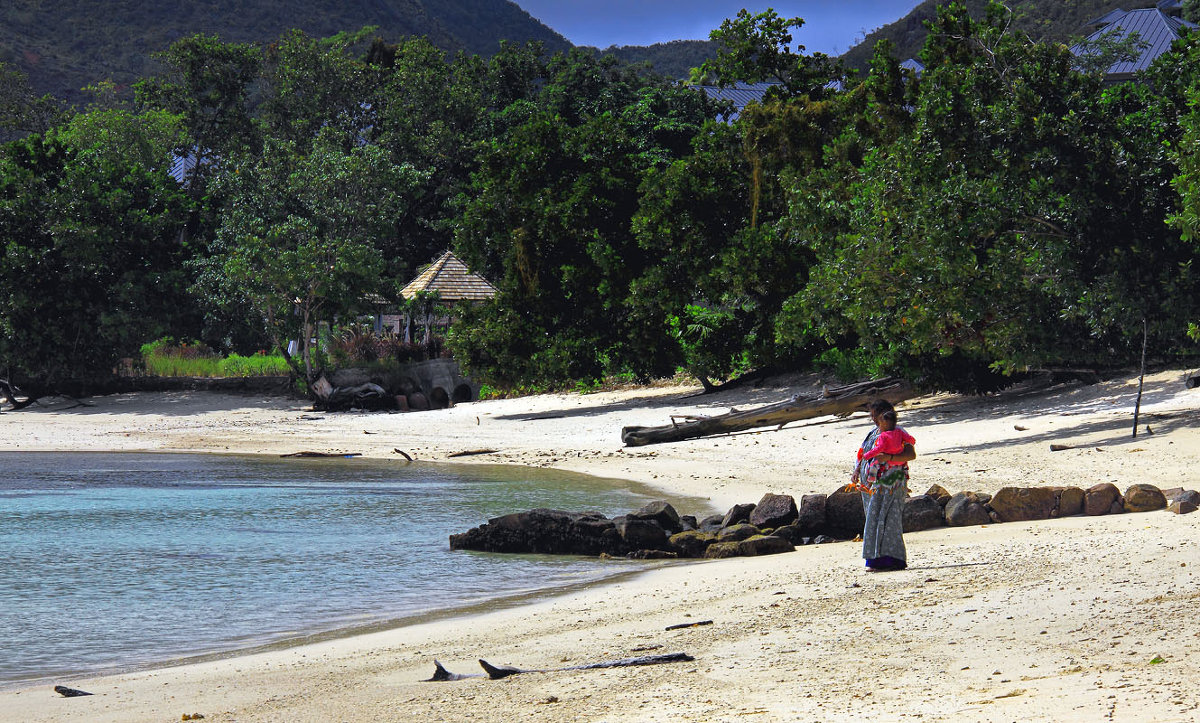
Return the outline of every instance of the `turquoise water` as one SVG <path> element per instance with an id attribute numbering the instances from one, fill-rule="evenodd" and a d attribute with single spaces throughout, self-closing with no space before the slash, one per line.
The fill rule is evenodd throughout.
<path id="1" fill-rule="evenodd" d="M 631 570 L 631 563 L 544 556 L 514 556 L 450 551 L 447 538 L 496 516 L 535 507 L 598 510 L 611 516 L 635 509 L 651 497 L 631 483 L 547 471 L 494 466 L 441 466 L 346 459 L 305 460 L 194 455 L 1 453 L 0 462 L 0 684 L 6 687 L 52 678 L 135 668 L 189 656 L 245 649 L 336 630 L 381 624 L 438 610 L 599 579 Z"/>

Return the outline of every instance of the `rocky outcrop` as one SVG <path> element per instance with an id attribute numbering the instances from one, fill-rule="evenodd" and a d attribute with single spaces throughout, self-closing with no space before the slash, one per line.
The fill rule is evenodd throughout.
<path id="1" fill-rule="evenodd" d="M 852 539 L 863 532 L 864 513 L 861 493 L 840 490 L 828 495 L 804 495 L 798 510 L 791 496 L 768 494 L 757 504 L 736 505 L 724 515 L 712 515 L 697 522 L 694 517 L 680 515 L 665 501 L 652 502 L 633 512 L 610 519 L 599 513 L 538 509 L 498 517 L 468 531 L 450 536 L 450 548 L 496 552 L 622 556 L 636 559 L 717 558 L 774 554 L 793 550 L 796 546 Z M 964 491 L 941 499 L 945 490 L 935 485 L 927 494 L 909 498 L 902 509 L 905 533 L 945 526 L 963 526 L 1067 516 L 1084 512 L 1093 515 L 1166 509 L 1184 515 L 1200 508 L 1200 493 L 1179 488 L 1162 491 L 1149 484 L 1132 485 L 1123 496 L 1116 486 L 1105 482 L 1085 491 L 1077 487 L 1003 488 L 993 495 Z"/>
<path id="2" fill-rule="evenodd" d="M 1056 517 L 1064 517 L 1078 515 L 1083 513 L 1084 509 L 1085 495 L 1085 491 L 1077 487 L 1065 487 L 1060 490 L 1059 495 L 1058 508 Z"/>
<path id="3" fill-rule="evenodd" d="M 1134 484 L 1127 489 L 1124 496 L 1124 511 L 1129 512 L 1146 512 L 1164 509 L 1168 503 L 1163 493 L 1155 486 L 1148 484 Z"/>
<path id="4" fill-rule="evenodd" d="M 826 520 L 824 534 L 840 539 L 851 539 L 861 534 L 865 523 L 865 517 L 861 494 L 857 492 L 850 492 L 840 489 L 826 497 Z"/>
<path id="5" fill-rule="evenodd" d="M 1084 509 L 1085 514 L 1093 516 L 1113 513 L 1115 511 L 1123 511 L 1121 494 L 1118 488 L 1112 483 L 1100 483 L 1088 489 L 1085 494 Z"/>
<path id="6" fill-rule="evenodd" d="M 629 519 L 653 522 L 670 534 L 681 532 L 683 528 L 680 517 L 674 508 L 665 501 L 655 501 L 647 504 L 635 512 L 629 514 Z"/>
<path id="7" fill-rule="evenodd" d="M 954 527 L 987 524 L 991 522 L 989 511 L 982 501 L 983 496 L 973 492 L 959 492 L 951 497 L 945 505 L 944 516 L 947 525 Z"/>
<path id="8" fill-rule="evenodd" d="M 825 527 L 827 503 L 827 494 L 811 494 L 802 496 L 796 524 L 802 537 L 813 537 L 823 533 Z"/>
<path id="9" fill-rule="evenodd" d="M 782 538 L 772 535 L 758 535 L 746 539 L 737 544 L 740 556 L 754 556 L 774 554 L 795 550 L 793 544 Z"/>
<path id="10" fill-rule="evenodd" d="M 793 497 L 789 495 L 781 495 L 768 493 L 763 496 L 748 517 L 748 522 L 762 529 L 771 529 L 792 524 L 798 519 L 798 510 Z"/>
<path id="11" fill-rule="evenodd" d="M 577 513 L 548 509 L 535 509 L 530 511 L 511 514 L 489 520 L 487 524 L 450 537 L 450 549 L 464 549 L 494 552 L 599 555 L 603 553 L 624 555 L 633 550 L 626 549 L 613 522 L 598 513 Z"/>
<path id="12" fill-rule="evenodd" d="M 995 512 L 1000 522 L 1008 522 L 1051 519 L 1058 507 L 1059 490 L 1047 487 L 1024 488 L 1012 487 L 1005 487 L 996 492 L 990 502 L 991 510 Z"/>
<path id="13" fill-rule="evenodd" d="M 738 504 L 731 508 L 722 520 L 722 527 L 728 527 L 736 524 L 749 522 L 749 518 L 755 507 L 755 504 Z"/>
<path id="14" fill-rule="evenodd" d="M 945 526 L 946 524 L 943 508 L 934 497 L 927 495 L 919 495 L 909 498 L 905 503 L 902 511 L 903 529 L 905 533 L 921 531 Z"/>
<path id="15" fill-rule="evenodd" d="M 684 531 L 671 536 L 668 541 L 671 547 L 677 552 L 680 557 L 693 558 L 703 557 L 708 546 L 718 540 L 715 533 L 698 530 Z"/>

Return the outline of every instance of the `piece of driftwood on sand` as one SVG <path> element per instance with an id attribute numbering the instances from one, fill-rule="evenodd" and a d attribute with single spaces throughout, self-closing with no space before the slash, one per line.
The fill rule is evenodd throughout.
<path id="1" fill-rule="evenodd" d="M 522 673 L 540 673 L 654 665 L 678 662 L 689 662 L 695 659 L 686 653 L 680 652 L 666 654 L 642 656 L 590 664 L 549 669 L 522 669 L 509 666 L 496 666 L 482 659 L 478 661 L 488 677 L 494 681 Z M 435 673 L 424 682 L 441 682 L 484 677 L 484 674 L 459 674 L 448 671 L 440 662 L 435 659 Z"/>
<path id="2" fill-rule="evenodd" d="M 622 429 L 622 442 L 627 446 L 641 446 L 650 444 L 679 441 L 718 434 L 727 434 L 756 428 L 773 426 L 781 428 L 789 422 L 831 415 L 847 415 L 856 411 L 865 411 L 868 403 L 875 399 L 885 399 L 894 404 L 917 395 L 915 390 L 907 381 L 896 378 L 887 378 L 822 390 L 820 394 L 807 397 L 797 395 L 788 400 L 747 411 L 733 410 L 726 414 L 713 416 L 672 416 L 672 424 L 659 426 L 627 426 Z"/>

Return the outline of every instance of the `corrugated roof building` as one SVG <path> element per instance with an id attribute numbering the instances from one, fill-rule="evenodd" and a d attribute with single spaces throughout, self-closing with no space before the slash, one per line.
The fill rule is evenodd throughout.
<path id="1" fill-rule="evenodd" d="M 1106 39 L 1118 42 L 1136 33 L 1137 37 L 1144 46 L 1139 56 L 1131 61 L 1119 61 L 1111 65 L 1105 73 L 1105 79 L 1110 82 L 1120 82 L 1132 80 L 1135 74 L 1146 69 L 1161 55 L 1169 50 L 1173 42 L 1179 38 L 1185 29 L 1196 29 L 1197 25 L 1181 18 L 1170 15 L 1157 8 L 1147 8 L 1130 11 L 1113 11 L 1090 22 L 1088 26 L 1098 26 L 1097 30 L 1090 35 L 1082 43 L 1072 47 L 1070 51 L 1079 56 L 1090 54 L 1088 44 Z"/>
<path id="2" fill-rule="evenodd" d="M 448 250 L 400 291 L 404 299 L 411 299 L 419 292 L 437 292 L 442 301 L 456 302 L 460 301 L 477 302 L 489 300 L 495 297 L 497 290 L 484 278 L 470 271 L 465 264 Z"/>

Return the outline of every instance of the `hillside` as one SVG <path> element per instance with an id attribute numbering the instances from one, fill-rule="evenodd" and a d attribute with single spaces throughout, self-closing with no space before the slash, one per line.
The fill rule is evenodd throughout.
<path id="1" fill-rule="evenodd" d="M 1115 0 L 1074 0 L 1067 2 L 1060 0 L 1015 0 L 1007 5 L 1014 11 L 1014 26 L 1028 33 L 1033 39 L 1063 42 L 1087 34 L 1083 27 L 1085 23 L 1119 7 L 1127 10 L 1143 7 L 1153 7 L 1156 3 L 1143 0 L 1122 3 Z M 901 59 L 918 57 L 927 33 L 923 23 L 936 17 L 936 8 L 946 0 L 925 0 L 902 19 L 867 34 L 863 41 L 841 56 L 848 67 L 866 69 L 876 42 L 885 38 L 891 40 L 895 47 L 895 56 Z M 966 4 L 974 17 L 982 17 L 987 5 L 987 0 L 966 0 Z"/>
<path id="2" fill-rule="evenodd" d="M 612 55 L 627 63 L 649 63 L 656 72 L 669 77 L 682 79 L 688 77 L 692 68 L 699 66 L 716 54 L 715 42 L 704 40 L 679 40 L 647 46 L 611 46 L 602 50 L 591 48 L 587 48 L 602 55 Z"/>
<path id="3" fill-rule="evenodd" d="M 287 30 L 295 27 L 315 36 L 325 36 L 370 25 L 379 27 L 379 35 L 390 41 L 409 35 L 423 35 L 442 48 L 489 55 L 498 49 L 500 39 L 542 41 L 550 52 L 565 49 L 571 43 L 508 0 L 208 0 L 202 3 L 189 0 L 108 0 L 100 13 L 92 0 L 8 0 L 0 5 L 0 61 L 11 63 L 27 74 L 34 89 L 76 102 L 84 98 L 79 89 L 95 81 L 109 79 L 124 85 L 154 71 L 153 54 L 178 39 L 198 33 L 215 34 L 227 41 L 260 42 L 274 40 Z"/>

